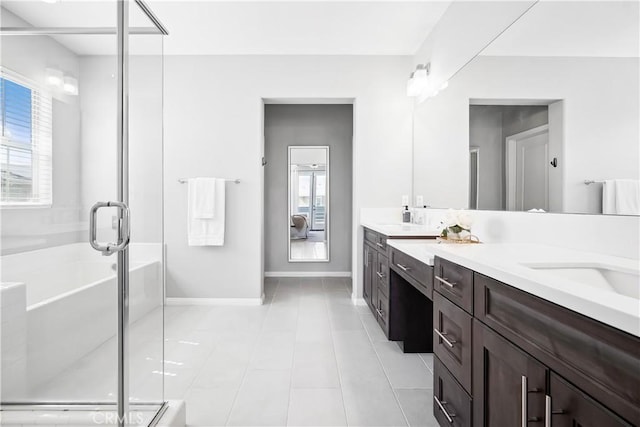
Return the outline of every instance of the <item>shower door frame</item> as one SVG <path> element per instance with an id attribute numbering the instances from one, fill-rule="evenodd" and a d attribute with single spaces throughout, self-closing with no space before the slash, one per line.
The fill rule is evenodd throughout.
<path id="1" fill-rule="evenodd" d="M 117 200 L 124 208 L 119 210 L 120 224 L 129 219 L 125 217 L 129 200 L 129 88 L 129 35 L 169 35 L 168 31 L 149 7 L 144 0 L 114 0 L 117 4 L 117 27 L 8 27 L 0 28 L 0 35 L 40 36 L 61 35 L 116 35 L 117 44 Z M 129 362 L 128 358 L 129 342 L 129 252 L 127 243 L 120 249 L 106 246 L 106 254 L 117 252 L 118 318 L 117 337 L 118 343 L 117 404 L 118 426 L 123 427 L 129 423 L 129 393 L 128 386 Z M 152 27 L 129 27 L 129 6 L 134 2 L 155 26 Z M 57 408 L 68 407 L 71 403 L 40 402 L 21 405 L 24 409 L 45 408 Z M 162 404 L 148 426 L 155 426 L 167 407 L 163 391 Z M 89 405 L 95 410 L 97 406 L 109 407 L 114 404 L 107 402 L 83 402 L 78 405 Z M 122 224 L 118 235 L 122 236 Z"/>

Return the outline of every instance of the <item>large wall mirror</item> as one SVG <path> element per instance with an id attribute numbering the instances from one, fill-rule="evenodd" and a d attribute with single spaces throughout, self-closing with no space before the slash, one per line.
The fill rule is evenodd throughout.
<path id="1" fill-rule="evenodd" d="M 639 3 L 631 1 L 572 1 L 568 2 L 539 2 L 481 52 L 478 56 L 452 78 L 446 90 L 416 106 L 414 121 L 414 193 L 423 196 L 426 204 L 435 207 L 601 214 L 640 214 L 638 182 L 640 178 L 640 130 Z"/>
<path id="2" fill-rule="evenodd" d="M 288 240 L 289 262 L 329 262 L 329 146 L 288 146 L 288 155 L 288 220 L 289 226 Z"/>

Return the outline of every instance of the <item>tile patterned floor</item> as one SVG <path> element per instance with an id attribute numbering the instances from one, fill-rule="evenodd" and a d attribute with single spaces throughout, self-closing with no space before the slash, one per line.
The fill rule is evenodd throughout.
<path id="1" fill-rule="evenodd" d="M 265 284 L 266 305 L 255 307 L 166 307 L 166 349 L 167 371 L 165 389 L 167 399 L 185 399 L 187 406 L 187 425 L 192 426 L 240 425 L 281 426 L 438 426 L 432 415 L 432 354 L 403 354 L 395 343 L 388 342 L 367 307 L 353 307 L 350 297 L 351 279 L 327 278 L 268 278 Z"/>
<path id="2" fill-rule="evenodd" d="M 132 399 L 141 401 L 154 400 L 161 389 L 160 377 L 165 378 L 165 399 L 185 399 L 188 426 L 407 426 L 438 426 L 432 415 L 432 354 L 403 354 L 396 344 L 388 341 L 367 307 L 355 307 L 350 300 L 351 279 L 334 278 L 268 279 L 265 284 L 266 304 L 254 307 L 238 307 L 168 306 L 165 312 L 165 372 L 158 371 L 161 351 L 160 340 L 156 338 L 159 311 L 154 311 L 132 326 L 134 348 L 131 353 Z M 39 390 L 36 398 L 52 401 L 61 396 L 71 400 L 93 398 L 111 401 L 115 393 L 114 368 L 115 340 L 110 340 Z M 0 412 L 1 425 L 96 425 L 86 419 L 93 413 L 36 412 L 24 414 Z"/>

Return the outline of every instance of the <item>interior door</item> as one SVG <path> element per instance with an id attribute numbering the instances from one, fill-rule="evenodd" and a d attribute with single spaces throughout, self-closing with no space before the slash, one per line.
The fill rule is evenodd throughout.
<path id="1" fill-rule="evenodd" d="M 548 210 L 548 147 L 549 141 L 547 131 L 524 139 L 518 140 L 516 144 L 517 156 L 517 160 L 516 168 L 518 172 L 516 177 L 517 195 L 517 202 L 518 210 L 526 211 L 532 209 L 541 209 Z"/>
<path id="2" fill-rule="evenodd" d="M 549 210 L 549 141 L 548 126 L 544 125 L 506 138 L 506 190 L 507 210 L 518 211 L 527 211 L 533 209 Z"/>

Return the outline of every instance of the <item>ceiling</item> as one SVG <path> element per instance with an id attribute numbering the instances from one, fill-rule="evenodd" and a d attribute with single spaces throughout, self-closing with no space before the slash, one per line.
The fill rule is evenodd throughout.
<path id="1" fill-rule="evenodd" d="M 541 1 L 490 45 L 481 54 L 487 56 L 537 56 L 602 57 L 640 57 L 640 2 L 634 1 Z"/>
<path id="2" fill-rule="evenodd" d="M 172 55 L 413 55 L 448 8 L 450 1 L 293 1 L 185 1 L 147 0 L 148 4 L 171 34 L 164 39 L 164 53 Z M 51 4 L 36 0 L 3 0 L 2 5 L 34 26 L 61 27 L 115 27 L 115 2 L 100 0 L 64 0 Z M 107 37 L 83 36 L 55 37 L 78 54 L 114 54 L 115 43 Z M 138 10 L 131 17 L 133 26 L 150 26 L 149 22 Z M 152 46 L 151 52 L 157 52 L 157 43 L 149 42 Z M 133 47 L 140 50 L 145 43 Z"/>

